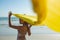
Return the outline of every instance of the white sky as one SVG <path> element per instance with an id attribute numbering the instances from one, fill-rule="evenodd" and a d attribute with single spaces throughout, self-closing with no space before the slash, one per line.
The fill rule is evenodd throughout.
<path id="1" fill-rule="evenodd" d="M 8 16 L 8 12 L 11 11 L 13 12 L 11 13 L 22 13 L 20 14 L 24 13 L 22 14 L 34 15 L 34 12 L 33 12 L 31 0 L 0 0 L 0 17 L 7 17 Z"/>

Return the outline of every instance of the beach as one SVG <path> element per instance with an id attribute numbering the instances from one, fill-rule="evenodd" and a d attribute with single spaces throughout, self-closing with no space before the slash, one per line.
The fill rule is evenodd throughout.
<path id="1" fill-rule="evenodd" d="M 33 34 L 30 36 L 27 35 L 26 38 L 28 40 L 60 40 L 60 35 L 58 34 Z M 16 40 L 18 38 L 15 36 L 0 36 L 0 40 Z"/>

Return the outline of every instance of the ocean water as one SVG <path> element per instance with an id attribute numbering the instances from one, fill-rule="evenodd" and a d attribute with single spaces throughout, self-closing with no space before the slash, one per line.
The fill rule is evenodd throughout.
<path id="1" fill-rule="evenodd" d="M 0 36 L 5 35 L 16 35 L 17 34 L 17 30 L 9 27 L 8 22 L 8 17 L 0 17 Z M 59 34 L 50 29 L 46 26 L 32 26 L 31 29 L 32 34 Z M 12 24 L 18 26 L 16 25 L 21 25 L 19 23 L 19 19 L 14 17 L 11 18 Z"/>

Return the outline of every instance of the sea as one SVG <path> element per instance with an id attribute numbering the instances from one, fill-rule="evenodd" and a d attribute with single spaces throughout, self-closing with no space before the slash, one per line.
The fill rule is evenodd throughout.
<path id="1" fill-rule="evenodd" d="M 10 28 L 9 25 L 8 20 L 9 22 L 8 17 L 0 17 L 0 36 L 9 35 L 17 35 L 17 29 Z M 60 34 L 56 32 L 55 32 L 46 26 L 32 26 L 31 29 L 31 33 L 34 34 Z M 20 25 L 19 23 L 19 19 L 15 17 L 11 17 L 11 21 L 12 25 L 17 25 L 15 26 Z"/>

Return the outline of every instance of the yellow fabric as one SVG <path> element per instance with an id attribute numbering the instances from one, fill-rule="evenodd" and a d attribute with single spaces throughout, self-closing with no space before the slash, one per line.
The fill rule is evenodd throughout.
<path id="1" fill-rule="evenodd" d="M 34 23 L 37 22 L 37 17 L 36 16 L 32 16 L 21 14 L 12 14 L 18 18 L 22 19 L 23 20 L 32 25 L 36 24 Z"/>
<path id="2" fill-rule="evenodd" d="M 38 21 L 37 24 L 41 24 L 44 19 L 45 21 L 46 15 L 46 0 L 32 0 L 33 8 L 34 12 L 36 12 Z"/>
<path id="3" fill-rule="evenodd" d="M 57 32 L 60 32 L 60 0 L 32 0 L 33 6 L 34 11 L 35 11 L 38 17 L 38 21 L 40 22 L 40 21 L 53 30 Z M 44 21 L 41 20 L 45 19 L 44 20 Z"/>

